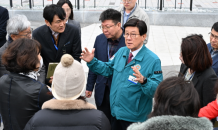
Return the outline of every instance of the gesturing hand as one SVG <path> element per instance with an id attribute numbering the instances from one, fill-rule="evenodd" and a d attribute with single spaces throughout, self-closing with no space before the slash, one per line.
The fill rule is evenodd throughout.
<path id="1" fill-rule="evenodd" d="M 86 90 L 85 94 L 87 98 L 90 98 L 92 95 L 92 91 L 90 91 Z"/>
<path id="2" fill-rule="evenodd" d="M 137 66 L 132 67 L 134 66 L 131 67 L 135 73 L 133 75 L 137 78 L 134 80 L 140 82 L 138 83 L 143 83 L 144 81 L 144 77 L 136 67 Z"/>
<path id="3" fill-rule="evenodd" d="M 81 54 L 82 56 L 80 58 L 87 62 L 93 61 L 91 60 L 94 58 L 94 54 L 95 48 L 92 49 L 92 52 L 88 52 L 90 51 L 85 47 L 85 51 L 84 49 Z"/>

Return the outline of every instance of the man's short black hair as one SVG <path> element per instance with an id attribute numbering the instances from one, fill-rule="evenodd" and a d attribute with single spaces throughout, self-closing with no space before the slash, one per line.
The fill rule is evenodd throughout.
<path id="1" fill-rule="evenodd" d="M 66 14 L 64 10 L 61 8 L 63 7 L 53 4 L 46 6 L 43 11 L 43 16 L 45 20 L 49 21 L 50 25 L 51 24 L 55 15 L 56 15 L 62 20 L 64 20 L 66 16 Z"/>
<path id="2" fill-rule="evenodd" d="M 124 26 L 124 31 L 125 33 L 125 28 L 130 26 L 131 27 L 137 27 L 139 30 L 139 32 L 141 36 L 147 33 L 147 26 L 145 22 L 141 20 L 137 19 L 131 19 L 125 23 Z"/>
<path id="3" fill-rule="evenodd" d="M 211 29 L 211 30 L 214 29 L 217 33 L 218 31 L 218 22 L 214 23 Z"/>
<path id="4" fill-rule="evenodd" d="M 121 22 L 121 13 L 119 11 L 112 9 L 108 9 L 104 11 L 103 11 L 100 16 L 99 21 L 104 22 L 106 20 L 111 20 L 116 24 L 119 22 Z"/>

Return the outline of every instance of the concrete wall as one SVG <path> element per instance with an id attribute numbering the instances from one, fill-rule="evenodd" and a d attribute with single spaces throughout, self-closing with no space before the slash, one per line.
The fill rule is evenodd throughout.
<path id="1" fill-rule="evenodd" d="M 183 26 L 202 27 L 211 27 L 213 24 L 214 23 L 218 21 L 218 15 L 215 13 L 203 13 L 183 12 L 159 12 L 155 11 L 157 12 L 147 12 L 147 13 L 149 16 L 151 25 L 171 26 Z M 92 10 L 88 11 L 74 11 L 74 18 L 78 21 L 82 23 L 98 23 L 99 21 L 99 17 L 102 11 L 103 10 L 94 11 L 96 10 L 90 11 Z M 10 17 L 11 16 L 13 16 L 17 14 L 22 14 L 26 15 L 29 20 L 37 22 L 44 21 L 43 17 L 42 13 L 43 14 L 42 10 L 9 10 Z"/>

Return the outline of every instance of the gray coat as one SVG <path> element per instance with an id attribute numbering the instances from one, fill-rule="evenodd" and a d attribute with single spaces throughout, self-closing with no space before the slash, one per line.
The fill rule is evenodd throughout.
<path id="1" fill-rule="evenodd" d="M 171 116 L 165 115 L 167 116 L 161 116 L 153 117 L 142 123 L 135 123 L 131 125 L 126 129 L 129 130 L 213 130 L 213 126 L 211 122 L 206 118 L 202 117 L 204 118 L 185 117 L 183 116 Z"/>
<path id="2" fill-rule="evenodd" d="M 10 40 L 6 42 L 0 49 L 0 78 L 5 74 L 9 74 L 9 70 L 8 72 L 5 67 L 2 63 L 1 56 L 2 58 L 2 55 L 12 41 L 10 41 Z M 45 67 L 43 64 L 43 66 L 39 72 L 40 75 L 38 77 L 38 81 L 42 82 L 40 83 L 45 83 Z"/>
<path id="3" fill-rule="evenodd" d="M 71 24 L 72 24 L 76 26 L 79 30 L 80 35 L 81 37 L 81 27 L 79 22 L 74 20 L 70 20 L 69 18 L 68 23 Z"/>
<path id="4" fill-rule="evenodd" d="M 136 18 L 145 22 L 147 26 L 147 32 L 146 35 L 147 33 L 146 41 L 145 39 L 144 44 L 148 44 L 147 43 L 149 37 L 150 27 L 150 23 L 149 18 L 146 12 L 142 9 L 136 4 L 137 6 L 135 10 L 129 17 L 127 21 L 129 21 L 131 19 Z M 118 11 L 121 12 L 121 25 L 123 25 L 124 10 L 124 7 L 123 6 L 119 8 Z"/>

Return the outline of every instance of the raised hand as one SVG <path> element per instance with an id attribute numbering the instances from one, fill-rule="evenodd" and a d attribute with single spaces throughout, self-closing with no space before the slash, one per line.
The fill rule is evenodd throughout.
<path id="1" fill-rule="evenodd" d="M 137 78 L 134 80 L 140 82 L 138 83 L 143 83 L 144 81 L 144 77 L 136 67 L 137 66 L 132 67 L 134 66 L 131 67 L 135 73 L 133 75 Z"/>
<path id="2" fill-rule="evenodd" d="M 84 49 L 81 54 L 82 56 L 80 58 L 87 62 L 93 61 L 91 60 L 94 58 L 94 54 L 95 48 L 92 49 L 92 52 L 88 52 L 90 51 L 85 47 L 85 51 Z"/>

